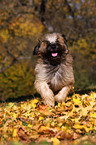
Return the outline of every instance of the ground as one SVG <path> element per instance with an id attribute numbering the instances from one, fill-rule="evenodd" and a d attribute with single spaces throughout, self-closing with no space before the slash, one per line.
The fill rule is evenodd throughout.
<path id="1" fill-rule="evenodd" d="M 96 93 L 94 92 L 89 93 L 91 94 L 82 94 L 84 95 L 76 94 L 75 93 L 71 96 L 67 96 L 66 102 L 60 103 L 59 103 L 54 107 L 48 107 L 47 105 L 43 105 L 42 100 L 38 99 L 40 98 L 35 98 L 30 100 L 17 102 L 6 102 L 0 103 L 0 144 L 2 145 L 7 144 L 16 145 L 31 144 L 29 145 L 45 144 L 43 145 L 49 144 L 60 145 L 58 144 L 65 145 L 95 145 L 96 143 Z"/>

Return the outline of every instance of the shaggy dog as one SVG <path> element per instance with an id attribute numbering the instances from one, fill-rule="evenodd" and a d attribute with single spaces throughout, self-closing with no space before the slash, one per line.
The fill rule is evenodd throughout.
<path id="1" fill-rule="evenodd" d="M 33 54 L 34 55 L 38 55 L 39 59 L 38 58 L 38 63 L 36 66 L 35 70 L 36 74 L 35 87 L 38 92 L 41 96 L 43 100 L 44 104 L 46 104 L 50 106 L 54 106 L 55 105 L 55 101 L 57 102 L 61 102 L 65 101 L 66 96 L 68 95 L 73 86 L 74 82 L 73 70 L 72 63 L 72 58 L 69 50 L 68 49 L 66 41 L 65 36 L 60 34 L 61 33 L 51 33 L 53 34 L 48 34 L 43 37 L 39 42 L 34 49 Z"/>

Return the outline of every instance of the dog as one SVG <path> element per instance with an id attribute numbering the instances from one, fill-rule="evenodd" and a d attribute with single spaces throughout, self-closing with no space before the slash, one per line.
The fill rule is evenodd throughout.
<path id="1" fill-rule="evenodd" d="M 37 55 L 39 57 L 38 62 L 38 63 L 35 68 L 36 76 L 35 83 L 35 87 L 37 91 L 41 96 L 43 100 L 44 104 L 46 104 L 49 106 L 53 106 L 55 105 L 55 101 L 57 102 L 61 102 L 65 101 L 67 95 L 68 95 L 74 84 L 74 80 L 73 69 L 72 65 L 73 61 L 72 57 L 68 48 L 66 40 L 64 35 L 57 33 L 53 32 L 55 33 L 46 34 L 38 43 L 35 47 L 33 51 L 33 55 Z"/>

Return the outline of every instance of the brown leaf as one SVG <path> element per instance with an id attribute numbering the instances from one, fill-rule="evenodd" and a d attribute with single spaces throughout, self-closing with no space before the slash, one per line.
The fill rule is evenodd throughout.
<path id="1" fill-rule="evenodd" d="M 47 138 L 49 137 L 44 136 L 40 136 L 36 141 L 37 143 L 41 143 L 45 141 L 50 142 L 48 143 L 52 143 L 51 139 Z"/>
<path id="2" fill-rule="evenodd" d="M 55 137 L 57 137 L 62 140 L 65 139 L 72 140 L 73 138 L 73 134 L 68 133 L 63 131 L 61 131 L 57 133 Z"/>
<path id="3" fill-rule="evenodd" d="M 80 135 L 79 134 L 74 132 L 73 135 L 72 139 L 74 139 L 74 140 L 80 137 Z"/>
<path id="4" fill-rule="evenodd" d="M 33 141 L 34 141 L 38 139 L 40 135 L 39 134 L 38 135 L 36 131 L 35 134 L 33 131 L 32 134 L 30 136 L 30 140 Z"/>
<path id="5" fill-rule="evenodd" d="M 48 134 L 48 136 L 51 135 L 52 135 L 52 136 L 56 134 L 57 130 L 56 128 L 51 128 L 43 126 L 41 126 L 38 132 L 40 134 Z"/>
<path id="6" fill-rule="evenodd" d="M 33 126 L 32 129 L 36 131 L 38 131 L 39 127 L 40 129 L 41 124 L 37 124 Z"/>
<path id="7" fill-rule="evenodd" d="M 38 109 L 43 116 L 49 116 L 53 114 L 49 109 L 50 108 L 46 105 L 39 105 Z"/>
<path id="8" fill-rule="evenodd" d="M 71 111 L 73 107 L 72 104 L 69 106 L 65 106 L 65 111 Z"/>
<path id="9" fill-rule="evenodd" d="M 46 105 L 41 104 L 43 105 L 39 105 L 38 110 L 46 110 L 47 109 L 48 111 L 48 106 Z"/>
<path id="10" fill-rule="evenodd" d="M 18 131 L 18 135 L 20 139 L 20 140 L 25 141 L 29 141 L 29 132 L 27 132 L 24 128 L 20 127 Z"/>
<path id="11" fill-rule="evenodd" d="M 0 111 L 0 118 L 2 118 L 2 113 Z"/>

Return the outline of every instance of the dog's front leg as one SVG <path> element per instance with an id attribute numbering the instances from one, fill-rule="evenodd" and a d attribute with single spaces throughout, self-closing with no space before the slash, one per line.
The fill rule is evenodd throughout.
<path id="1" fill-rule="evenodd" d="M 61 89 L 57 95 L 55 95 L 55 101 L 59 103 L 60 102 L 64 102 L 67 96 L 72 88 L 72 85 L 68 85 L 70 86 L 66 86 Z"/>
<path id="2" fill-rule="evenodd" d="M 43 99 L 44 104 L 47 104 L 49 106 L 54 106 L 55 104 L 54 94 L 53 93 L 51 89 L 50 89 L 48 84 L 46 83 L 48 82 L 43 82 L 35 81 L 35 87 L 36 89 Z"/>

